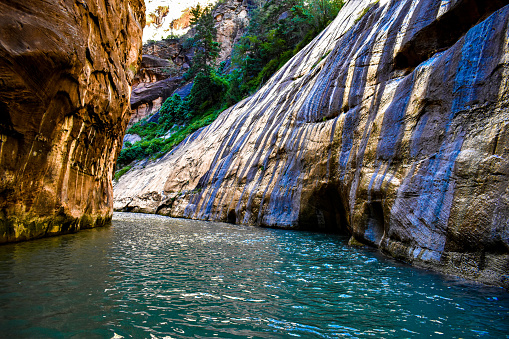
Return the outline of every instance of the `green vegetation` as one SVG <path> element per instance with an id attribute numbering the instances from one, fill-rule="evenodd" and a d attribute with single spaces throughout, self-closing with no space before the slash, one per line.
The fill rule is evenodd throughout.
<path id="1" fill-rule="evenodd" d="M 169 64 L 168 66 L 161 69 L 162 73 L 166 74 L 170 76 L 174 76 L 178 75 L 180 71 L 180 67 L 178 67 L 171 59 L 167 61 L 169 62 Z"/>
<path id="2" fill-rule="evenodd" d="M 210 124 L 217 118 L 218 112 L 212 111 L 204 115 L 195 117 L 190 120 L 188 124 L 180 126 L 176 125 L 168 131 L 163 128 L 163 124 L 147 123 L 144 119 L 131 127 L 128 132 L 138 134 L 135 132 L 139 130 L 142 140 L 132 145 L 128 145 L 121 151 L 117 161 L 118 168 L 122 168 L 135 160 L 143 159 L 149 157 L 156 159 L 168 152 L 175 146 L 182 142 L 185 138 L 199 129 Z"/>
<path id="3" fill-rule="evenodd" d="M 114 178 L 115 181 L 118 181 L 120 177 L 130 170 L 133 167 L 128 165 L 124 167 L 115 173 Z"/>
<path id="4" fill-rule="evenodd" d="M 240 88 L 240 97 L 245 96 L 254 92 L 292 57 L 306 45 L 334 19 L 344 4 L 343 0 L 319 0 L 308 3 L 300 0 L 284 0 L 282 1 L 269 1 L 254 11 L 247 32 L 234 49 L 233 56 L 233 63 L 238 71 L 236 79 Z"/>
<path id="5" fill-rule="evenodd" d="M 200 73 L 207 75 L 213 71 L 214 65 L 220 50 L 219 42 L 215 41 L 217 33 L 214 25 L 215 21 L 212 15 L 213 8 L 209 6 L 202 8 L 199 4 L 191 10 L 191 15 L 193 16 L 190 21 L 191 25 L 194 25 L 197 33 L 188 41 L 195 49 L 191 67 L 188 71 L 185 76 L 187 79 L 194 77 Z"/>
<path id="6" fill-rule="evenodd" d="M 234 46 L 231 65 L 226 69 L 224 62 L 216 66 L 216 60 L 220 50 L 217 42 L 212 7 L 198 7 L 191 9 L 192 23 L 195 27 L 196 35 L 184 43 L 195 48 L 192 66 L 184 76 L 185 80 L 194 80 L 191 92 L 185 99 L 176 94 L 165 101 L 160 109 L 158 123 L 142 120 L 130 128 L 128 133 L 139 135 L 143 139 L 133 145 L 127 144 L 120 154 L 116 165 L 122 170 L 134 160 L 150 157 L 156 158 L 166 153 L 192 133 L 214 121 L 221 111 L 252 94 L 264 84 L 268 79 L 330 23 L 336 16 L 344 4 L 344 0 L 317 0 L 310 3 L 302 0 L 261 1 L 251 12 L 250 23 L 239 43 Z"/>
<path id="7" fill-rule="evenodd" d="M 165 40 L 175 39 L 175 40 L 179 39 L 184 35 L 182 34 L 178 34 L 170 33 L 170 34 L 166 36 Z"/>

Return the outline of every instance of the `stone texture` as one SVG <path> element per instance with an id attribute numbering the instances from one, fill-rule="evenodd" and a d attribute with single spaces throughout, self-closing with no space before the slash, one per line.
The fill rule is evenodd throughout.
<path id="1" fill-rule="evenodd" d="M 129 125 L 130 126 L 142 119 L 151 116 L 158 111 L 166 99 L 183 83 L 183 77 L 172 77 L 154 82 L 143 82 L 138 84 L 133 90 L 131 94 L 131 108 L 133 112 Z M 148 72 L 145 69 L 144 72 Z"/>
<path id="2" fill-rule="evenodd" d="M 234 44 L 237 43 L 244 33 L 245 29 L 249 23 L 248 10 L 248 0 L 228 0 L 216 6 L 218 7 L 212 13 L 216 21 L 215 25 L 217 32 L 216 39 L 221 45 L 221 49 L 217 61 L 218 64 L 230 58 Z"/>
<path id="3" fill-rule="evenodd" d="M 185 55 L 187 51 L 183 47 L 179 39 L 164 39 L 162 40 L 148 43 L 143 46 L 143 56 L 148 55 L 163 59 L 171 60 L 175 65 L 180 66 L 189 61 Z"/>
<path id="4" fill-rule="evenodd" d="M 256 94 L 222 113 L 214 123 L 190 137 L 168 155 L 141 168 L 132 170 L 121 178 L 115 189 L 115 209 L 209 220 L 218 220 L 251 225 L 318 230 L 333 229 L 352 234 L 352 241 L 376 246 L 386 253 L 413 264 L 509 288 L 509 8 L 506 1 L 485 1 L 381 0 L 362 16 L 370 1 L 350 0 L 332 24 L 270 79 Z M 441 31 L 448 26 L 452 31 Z"/>
<path id="5" fill-rule="evenodd" d="M 166 39 L 160 41 L 147 43 L 143 47 L 143 53 L 141 65 L 134 79 L 131 97 L 131 104 L 132 114 L 128 127 L 145 118 L 149 118 L 153 116 L 157 113 L 164 101 L 178 88 L 182 85 L 183 80 L 182 76 L 187 70 L 190 62 L 182 45 L 178 39 Z"/>
<path id="6" fill-rule="evenodd" d="M 193 48 L 184 48 L 183 41 L 195 34 L 193 29 L 180 39 L 167 39 L 149 42 L 143 46 L 143 52 L 142 63 L 134 81 L 131 101 L 132 115 L 128 128 L 144 118 L 155 117 L 165 100 L 174 93 L 185 94 L 189 92 L 189 82 L 183 86 L 182 90 L 175 92 L 181 86 L 183 81 L 182 77 L 192 62 Z M 216 40 L 221 43 L 221 51 L 217 63 L 225 61 L 231 57 L 233 45 L 240 39 L 249 21 L 247 14 L 247 1 L 229 0 L 218 5 L 212 14 L 216 19 L 215 26 L 217 30 Z M 189 25 L 189 10 L 186 10 L 181 18 Z M 159 11 L 158 13 L 168 13 Z"/>
<path id="7" fill-rule="evenodd" d="M 145 0 L 146 8 L 147 8 L 146 13 L 147 19 L 146 26 L 143 32 L 143 41 L 148 42 L 151 40 L 160 40 L 172 35 L 184 35 L 189 29 L 190 8 L 200 4 L 200 6 L 205 6 L 216 3 L 216 0 L 187 0 L 183 1 L 177 0 Z"/>
<path id="8" fill-rule="evenodd" d="M 135 142 L 141 141 L 141 137 L 139 135 L 135 134 L 125 134 L 124 138 L 123 139 L 123 145 L 128 142 L 132 144 L 137 143 Z"/>
<path id="9" fill-rule="evenodd" d="M 141 0 L 29 0 L 2 0 L 0 4 L 0 243 L 30 239 L 48 235 L 54 235 L 105 224 L 112 216 L 113 193 L 111 183 L 114 163 L 122 143 L 122 137 L 130 115 L 129 98 L 132 83 L 138 65 L 145 6 Z"/>

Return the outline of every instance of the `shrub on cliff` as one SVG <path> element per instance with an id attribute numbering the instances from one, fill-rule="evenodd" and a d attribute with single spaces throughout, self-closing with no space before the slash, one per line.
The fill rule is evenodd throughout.
<path id="1" fill-rule="evenodd" d="M 189 117 L 189 111 L 188 104 L 187 100 L 182 100 L 178 94 L 174 94 L 174 95 L 166 100 L 161 107 L 159 111 L 159 123 L 163 130 L 167 131 L 176 124 L 181 124 L 186 121 Z"/>

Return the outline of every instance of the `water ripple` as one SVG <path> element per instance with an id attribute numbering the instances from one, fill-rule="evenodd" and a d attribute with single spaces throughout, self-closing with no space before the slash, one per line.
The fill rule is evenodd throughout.
<path id="1" fill-rule="evenodd" d="M 307 338 L 388 338 L 436 336 L 451 338 L 505 338 L 509 332 L 509 297 L 503 290 L 475 285 L 406 266 L 381 256 L 374 250 L 348 247 L 346 238 L 339 236 L 255 228 L 161 217 L 116 213 L 112 227 L 85 231 L 78 234 L 0 247 L 0 331 L 7 337 L 70 337 L 84 335 L 100 338 L 231 338 L 235 337 L 260 338 L 298 337 Z"/>

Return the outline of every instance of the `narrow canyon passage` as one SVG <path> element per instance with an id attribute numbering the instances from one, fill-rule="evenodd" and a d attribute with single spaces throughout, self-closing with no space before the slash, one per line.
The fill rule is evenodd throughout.
<path id="1" fill-rule="evenodd" d="M 0 0 L 0 335 L 11 338 L 72 337 L 169 339 L 174 338 L 382 337 L 507 338 L 509 331 L 509 47 L 509 0 L 222 0 L 212 6 L 188 8 L 175 21 L 168 23 L 171 0 Z M 160 41 L 146 41 L 142 33 L 163 34 Z M 176 26 L 189 29 L 178 36 Z"/>

